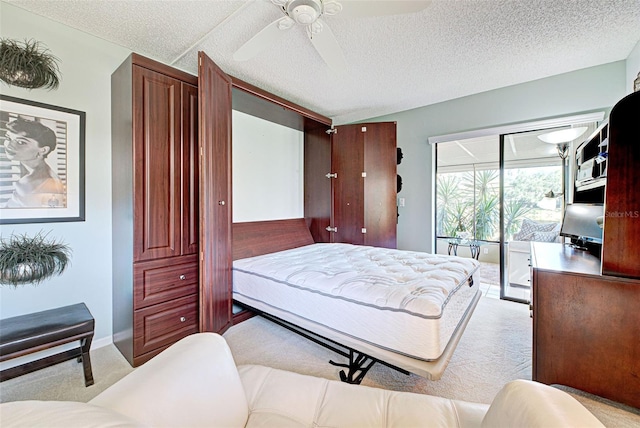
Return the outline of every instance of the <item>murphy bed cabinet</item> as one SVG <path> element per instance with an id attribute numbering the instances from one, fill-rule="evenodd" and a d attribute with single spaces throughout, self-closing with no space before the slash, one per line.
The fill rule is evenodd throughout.
<path id="1" fill-rule="evenodd" d="M 264 91 L 238 79 L 232 77 L 233 89 L 233 109 L 304 132 L 304 216 L 315 242 L 339 242 L 395 248 L 397 222 L 396 191 L 397 175 L 396 122 L 370 123 L 332 127 L 330 119 Z"/>
<path id="2" fill-rule="evenodd" d="M 315 242 L 343 242 L 390 247 L 396 246 L 396 123 L 352 125 L 336 128 L 339 136 L 353 136 L 334 148 L 344 154 L 332 156 L 332 143 L 335 138 L 330 119 L 227 75 L 200 51 L 197 77 L 133 53 L 112 75 L 112 113 L 113 341 L 132 366 L 140 365 L 182 337 L 198 331 L 223 332 L 234 323 L 247 318 L 246 314 L 232 314 L 232 252 L 231 149 L 232 109 L 304 132 L 305 218 Z M 357 180 L 345 181 L 340 192 L 347 196 L 334 199 L 335 180 L 327 177 L 342 157 L 356 156 L 340 167 L 339 177 L 357 176 Z M 348 239 L 330 232 L 332 223 L 346 212 L 350 224 L 341 223 L 340 230 L 356 230 Z M 357 214 L 346 211 L 344 206 L 357 208 Z M 360 163 L 348 166 L 356 157 Z"/>
<path id="3" fill-rule="evenodd" d="M 112 74 L 112 167 L 113 337 L 115 345 L 133 366 L 143 363 L 179 339 L 199 330 L 198 199 L 197 78 L 137 55 L 133 54 Z"/>
<path id="4" fill-rule="evenodd" d="M 113 341 L 132 366 L 138 366 L 184 336 L 200 331 L 223 332 L 234 323 L 247 317 L 232 315 L 231 236 L 231 114 L 232 108 L 277 123 L 311 133 L 322 129 L 325 141 L 331 139 L 325 131 L 331 127 L 331 120 L 225 74 L 206 55 L 199 53 L 199 77 L 133 53 L 112 75 L 112 191 Z M 328 217 L 320 222 L 326 227 L 329 223 Z"/>

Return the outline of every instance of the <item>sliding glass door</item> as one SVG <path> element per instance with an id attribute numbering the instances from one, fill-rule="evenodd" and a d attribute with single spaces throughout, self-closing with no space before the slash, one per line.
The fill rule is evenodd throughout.
<path id="1" fill-rule="evenodd" d="M 532 242 L 562 242 L 559 234 L 564 208 L 572 199 L 572 154 L 575 148 L 596 126 L 595 121 L 591 123 L 514 133 L 440 142 L 436 143 L 436 248 L 438 253 L 472 257 L 481 263 L 480 277 L 482 293 L 489 296 L 526 303 L 531 300 L 530 250 Z M 572 130 L 570 139 L 566 138 L 567 130 Z"/>
<path id="2" fill-rule="evenodd" d="M 503 240 L 501 298 L 524 302 L 530 301 L 531 289 L 530 266 L 530 247 L 532 241 L 560 242 L 559 233 L 563 207 L 564 193 L 562 183 L 562 159 L 558 154 L 557 148 L 538 139 L 539 131 L 502 135 L 503 165 L 502 171 L 504 184 L 502 196 L 503 204 L 502 220 Z"/>
<path id="3" fill-rule="evenodd" d="M 498 135 L 437 144 L 436 203 L 436 217 L 437 249 L 438 253 L 472 257 L 480 261 L 482 266 L 482 286 L 486 292 L 492 292 L 497 298 L 499 290 L 500 197 L 500 148 Z"/>

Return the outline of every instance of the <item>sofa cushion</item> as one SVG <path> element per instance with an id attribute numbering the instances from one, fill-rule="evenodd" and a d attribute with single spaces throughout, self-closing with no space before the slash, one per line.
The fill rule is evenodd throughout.
<path id="1" fill-rule="evenodd" d="M 542 242 L 554 242 L 558 239 L 559 233 L 554 231 L 545 232 L 539 231 L 535 231 L 537 232 L 533 232 L 531 237 L 531 241 Z"/>
<path id="2" fill-rule="evenodd" d="M 247 403 L 241 381 L 228 345 L 222 336 L 212 333 L 198 333 L 187 337 L 174 344 L 135 370 L 90 401 L 90 403 L 115 410 L 134 419 L 156 427 L 168 426 L 180 428 L 213 426 L 226 427 L 243 427 L 247 421 L 248 413 Z"/>
<path id="3" fill-rule="evenodd" d="M 41 401 L 29 400 L 4 403 L 0 405 L 0 418 L 3 428 L 22 427 L 73 428 L 71 427 L 86 428 L 99 427 L 103 428 L 116 427 L 124 428 L 146 426 L 112 410 L 84 403 L 68 401 Z"/>
<path id="4" fill-rule="evenodd" d="M 385 390 L 303 375 L 256 365 L 246 365 L 238 368 L 244 386 L 250 411 L 247 427 L 303 427 L 315 426 L 319 427 L 352 426 L 371 427 L 406 426 L 479 427 L 488 406 L 483 404 L 468 403 L 426 395 Z"/>
<path id="5" fill-rule="evenodd" d="M 482 422 L 482 427 L 538 427 L 542 428 L 559 427 L 604 427 L 604 425 L 575 399 L 565 392 L 541 383 L 524 380 L 515 380 L 504 386 L 495 397 Z"/>

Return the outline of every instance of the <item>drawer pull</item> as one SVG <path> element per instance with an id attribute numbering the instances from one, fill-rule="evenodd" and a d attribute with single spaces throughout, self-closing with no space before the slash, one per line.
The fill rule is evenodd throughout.
<path id="1" fill-rule="evenodd" d="M 186 320 L 186 317 L 182 316 L 184 317 L 180 317 L 180 321 L 183 322 L 187 321 Z"/>
<path id="2" fill-rule="evenodd" d="M 180 281 L 181 280 L 185 280 L 186 278 L 187 277 L 183 274 L 179 276 Z"/>

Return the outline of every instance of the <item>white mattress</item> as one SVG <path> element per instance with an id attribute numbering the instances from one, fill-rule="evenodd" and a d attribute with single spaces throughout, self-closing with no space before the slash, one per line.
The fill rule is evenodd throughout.
<path id="1" fill-rule="evenodd" d="M 458 257 L 346 244 L 314 244 L 309 246 L 233 261 L 233 296 L 235 300 L 250 305 L 260 302 L 261 309 L 272 308 L 293 314 L 328 328 L 388 350 L 422 360 L 434 360 L 439 358 L 471 304 L 478 291 L 478 284 L 468 281 L 480 264 L 475 260 Z"/>

